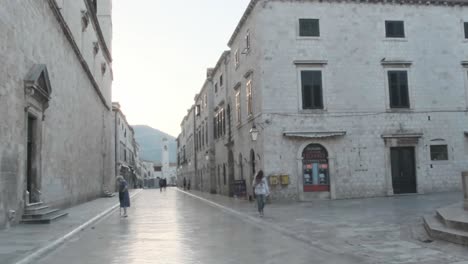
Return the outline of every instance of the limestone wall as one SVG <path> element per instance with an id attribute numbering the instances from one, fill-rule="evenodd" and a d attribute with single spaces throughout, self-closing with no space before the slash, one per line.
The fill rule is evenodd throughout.
<path id="1" fill-rule="evenodd" d="M 0 228 L 6 224 L 6 215 L 9 210 L 15 210 L 19 219 L 24 205 L 24 193 L 26 182 L 26 106 L 23 80 L 34 64 L 45 64 L 48 69 L 52 91 L 49 109 L 45 110 L 40 139 L 42 143 L 40 153 L 42 158 L 40 162 L 39 171 L 42 176 L 42 200 L 53 205 L 62 207 L 85 201 L 99 196 L 106 175 L 113 175 L 114 147 L 112 143 L 112 126 L 110 106 L 111 86 L 110 62 L 100 59 L 99 54 L 94 58 L 91 49 L 82 48 L 80 52 L 93 76 L 90 78 L 53 12 L 48 0 L 38 1 L 5 1 L 0 8 L 0 34 L 7 37 L 0 38 L 0 114 Z M 80 13 L 84 6 L 82 1 L 72 1 L 68 0 L 58 3 L 68 7 L 62 10 L 77 45 L 91 47 L 93 42 L 81 35 Z M 95 68 L 102 63 L 107 64 L 107 71 L 103 73 L 100 68 Z M 104 97 L 100 97 L 93 83 L 97 85 Z"/>

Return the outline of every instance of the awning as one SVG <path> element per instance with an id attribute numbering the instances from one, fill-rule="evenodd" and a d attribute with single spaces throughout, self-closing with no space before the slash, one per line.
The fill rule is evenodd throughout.
<path id="1" fill-rule="evenodd" d="M 323 138 L 338 137 L 346 135 L 346 131 L 328 131 L 324 132 L 314 131 L 287 131 L 289 132 L 285 132 L 282 134 L 286 137 L 306 138 Z"/>

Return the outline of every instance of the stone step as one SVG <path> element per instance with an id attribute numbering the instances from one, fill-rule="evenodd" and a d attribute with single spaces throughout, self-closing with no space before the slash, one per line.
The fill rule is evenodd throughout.
<path id="1" fill-rule="evenodd" d="M 25 212 L 25 214 L 31 214 L 40 213 L 40 212 L 48 209 L 50 207 L 46 205 L 39 205 L 41 206 L 37 206 L 30 208 L 31 207 L 26 207 Z"/>
<path id="2" fill-rule="evenodd" d="M 41 202 L 39 202 L 27 204 L 26 208 L 27 206 L 27 208 L 30 207 L 38 206 L 43 204 L 42 200 Z"/>
<path id="3" fill-rule="evenodd" d="M 50 224 L 51 222 L 56 220 L 62 217 L 64 217 L 68 215 L 68 213 L 58 211 L 56 212 L 39 218 L 25 219 L 21 219 L 21 223 L 28 224 Z"/>
<path id="4" fill-rule="evenodd" d="M 59 211 L 59 209 L 45 209 L 38 212 L 32 213 L 26 213 L 23 215 L 23 219 L 34 219 L 46 217 L 48 215 L 50 215 Z"/>
<path id="5" fill-rule="evenodd" d="M 436 211 L 437 215 L 442 221 L 446 226 L 452 228 L 467 232 L 468 232 L 468 211 L 464 211 L 462 204 L 452 207 L 448 207 L 439 209 Z"/>
<path id="6" fill-rule="evenodd" d="M 439 215 L 432 215 L 430 216 L 426 216 L 422 219 L 424 219 L 424 224 L 425 228 L 428 233 L 432 238 L 439 239 L 454 243 L 463 245 L 468 246 L 468 232 L 452 228 L 445 226 L 444 222 L 440 220 Z"/>
<path id="7" fill-rule="evenodd" d="M 40 208 L 44 206 L 47 206 L 42 202 L 37 202 L 39 203 L 35 203 L 26 205 L 26 207 L 24 208 L 29 209 L 33 209 Z"/>

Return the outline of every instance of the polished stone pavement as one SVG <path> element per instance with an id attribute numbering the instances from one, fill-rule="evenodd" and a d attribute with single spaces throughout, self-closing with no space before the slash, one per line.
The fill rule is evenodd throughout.
<path id="1" fill-rule="evenodd" d="M 371 263 L 394 264 L 404 263 L 447 264 L 457 263 L 468 264 L 468 248 L 446 242 L 431 239 L 424 230 L 422 216 L 429 214 L 434 214 L 436 209 L 459 202 L 464 196 L 460 193 L 454 192 L 452 193 L 440 193 L 425 195 L 413 195 L 362 199 L 317 201 L 302 203 L 287 203 L 275 202 L 268 204 L 265 210 L 266 217 L 262 219 L 265 224 L 279 230 L 287 230 L 287 233 L 313 246 L 330 250 L 350 253 L 358 257 L 370 260 Z M 250 203 L 240 200 L 232 199 L 222 196 L 192 191 L 195 195 L 240 212 L 247 216 L 253 217 L 257 215 L 254 203 Z"/>
<path id="2" fill-rule="evenodd" d="M 331 264 L 348 263 L 366 263 L 366 261 L 355 257 L 350 254 L 336 254 L 313 248 L 299 241 L 263 227 L 250 224 L 225 212 L 173 189 L 169 189 L 165 192 L 147 190 L 132 201 L 132 207 L 129 218 L 121 218 L 118 211 L 83 232 L 79 236 L 60 247 L 40 261 L 39 264 L 126 263 L 158 263 L 165 264 L 198 263 L 202 264 L 243 263 L 327 263 Z"/>
<path id="3" fill-rule="evenodd" d="M 110 263 L 272 263 L 410 263 L 448 264 L 461 263 L 466 264 L 468 260 L 468 249 L 440 241 L 430 242 L 421 225 L 421 216 L 438 208 L 457 201 L 461 197 L 459 193 L 336 201 L 321 201 L 310 203 L 275 203 L 267 205 L 266 218 L 259 218 L 252 203 L 219 196 L 192 192 L 195 197 L 171 188 L 162 194 L 158 191 L 146 190 L 134 199 L 129 218 L 120 218 L 118 211 L 82 232 L 76 237 L 41 260 L 39 264 Z"/>
<path id="4" fill-rule="evenodd" d="M 110 209 L 118 204 L 118 197 L 112 197 L 110 198 L 100 198 L 63 210 L 69 215 L 47 225 L 32 225 L 20 224 L 12 227 L 6 230 L 0 230 L 0 264 L 13 264 L 26 258 L 41 249 L 50 245 L 58 239 L 62 238 L 71 232 L 105 211 Z M 130 190 L 130 195 L 135 196 L 141 190 Z"/>

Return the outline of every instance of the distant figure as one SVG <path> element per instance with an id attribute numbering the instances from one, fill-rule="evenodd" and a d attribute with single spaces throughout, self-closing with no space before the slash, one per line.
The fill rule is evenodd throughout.
<path id="1" fill-rule="evenodd" d="M 130 207 L 130 199 L 128 189 L 128 184 L 126 180 L 120 175 L 117 178 L 118 189 L 119 191 L 119 196 L 120 208 L 123 208 L 124 212 L 123 218 L 124 217 L 128 217 L 127 212 L 127 208 Z M 121 209 L 120 211 L 120 216 L 121 214 Z"/>
<path id="2" fill-rule="evenodd" d="M 189 177 L 187 188 L 188 191 L 190 191 L 191 185 L 191 180 Z"/>
<path id="3" fill-rule="evenodd" d="M 159 181 L 160 192 L 162 192 L 164 186 L 164 182 L 162 178 L 160 178 Z"/>
<path id="4" fill-rule="evenodd" d="M 258 211 L 261 217 L 265 216 L 264 215 L 264 210 L 266 198 L 269 194 L 269 189 L 268 184 L 264 176 L 263 170 L 259 170 L 252 184 L 254 188 L 254 192 L 256 196 L 258 208 Z"/>
<path id="5" fill-rule="evenodd" d="M 163 183 L 164 191 L 166 191 L 167 183 L 167 179 L 163 179 Z"/>
<path id="6" fill-rule="evenodd" d="M 185 176 L 183 180 L 183 184 L 184 192 L 186 190 L 186 186 L 187 184 Z"/>

